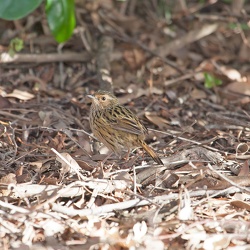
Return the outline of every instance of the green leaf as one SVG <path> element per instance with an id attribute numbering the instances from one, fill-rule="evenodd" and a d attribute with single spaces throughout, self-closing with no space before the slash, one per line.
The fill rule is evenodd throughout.
<path id="1" fill-rule="evenodd" d="M 21 51 L 24 47 L 24 43 L 22 39 L 18 38 L 15 38 L 11 40 L 9 45 L 9 49 L 8 52 L 11 57 L 13 57 L 16 53 L 17 52 Z"/>
<path id="2" fill-rule="evenodd" d="M 248 23 L 229 23 L 228 25 L 230 29 L 237 30 L 235 29 L 240 30 L 238 29 L 245 30 L 249 30 L 250 28 Z"/>
<path id="3" fill-rule="evenodd" d="M 210 74 L 211 73 L 204 72 L 205 83 L 205 87 L 209 89 L 214 87 L 217 86 L 222 85 L 222 81 L 219 79 Z"/>
<path id="4" fill-rule="evenodd" d="M 46 11 L 48 23 L 51 31 L 56 41 L 60 43 L 64 42 L 70 38 L 74 30 L 76 21 L 75 20 L 75 9 L 74 0 L 47 0 L 46 7 Z"/>
<path id="5" fill-rule="evenodd" d="M 22 18 L 26 16 L 33 11 L 41 4 L 43 0 L 0 0 L 0 18 L 8 20 L 16 20 Z"/>
<path id="6" fill-rule="evenodd" d="M 13 49 L 13 50 L 17 52 L 21 51 L 24 47 L 24 43 L 22 39 L 18 38 L 15 38 L 11 40 L 10 43 L 9 47 Z"/>

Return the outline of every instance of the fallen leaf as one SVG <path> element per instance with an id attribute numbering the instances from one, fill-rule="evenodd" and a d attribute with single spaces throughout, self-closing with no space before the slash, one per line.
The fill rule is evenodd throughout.
<path id="1" fill-rule="evenodd" d="M 239 154 L 245 154 L 249 151 L 249 147 L 247 143 L 239 143 L 236 148 L 236 152 L 237 156 Z"/>
<path id="2" fill-rule="evenodd" d="M 234 200 L 230 202 L 231 205 L 238 208 L 244 209 L 248 211 L 250 211 L 250 204 L 249 204 L 246 202 L 239 200 Z"/>
<path id="3" fill-rule="evenodd" d="M 219 66 L 219 70 L 226 76 L 230 79 L 232 80 L 239 81 L 240 81 L 242 77 L 241 76 L 240 72 L 238 70 L 231 68 L 229 68 L 225 66 Z"/>
<path id="4" fill-rule="evenodd" d="M 7 94 L 6 97 L 12 97 L 16 98 L 20 100 L 26 101 L 34 98 L 36 96 L 28 92 L 15 89 L 12 93 Z"/>
<path id="5" fill-rule="evenodd" d="M 151 112 L 145 112 L 145 117 L 151 122 L 159 127 L 159 129 L 162 129 L 167 128 L 167 125 L 165 125 L 170 123 L 165 119 Z"/>
<path id="6" fill-rule="evenodd" d="M 142 64 L 145 60 L 145 56 L 143 51 L 139 49 L 134 49 L 130 50 L 125 50 L 123 54 L 123 56 L 125 60 L 128 64 L 131 69 L 135 69 L 141 66 Z"/>
<path id="7" fill-rule="evenodd" d="M 250 82 L 234 82 L 232 83 L 231 83 L 225 87 L 226 90 L 236 93 L 244 95 L 246 95 L 250 96 Z"/>
<path id="8" fill-rule="evenodd" d="M 40 170 L 43 165 L 43 162 L 41 161 L 37 161 L 35 162 L 30 162 L 29 164 L 35 167 L 35 169 Z"/>
<path id="9" fill-rule="evenodd" d="M 59 181 L 57 178 L 53 177 L 46 177 L 42 179 L 42 183 L 44 183 L 50 185 L 58 185 Z"/>
<path id="10" fill-rule="evenodd" d="M 0 183 L 5 184 L 9 184 L 14 183 L 14 184 L 18 183 L 16 181 L 16 175 L 12 173 L 7 174 L 6 176 L 4 176 L 0 179 Z"/>
<path id="11" fill-rule="evenodd" d="M 66 135 L 63 133 L 58 132 L 55 137 L 51 139 L 51 144 L 54 144 L 50 146 L 56 148 L 57 151 L 61 151 L 65 146 L 65 143 Z"/>
<path id="12" fill-rule="evenodd" d="M 93 169 L 93 168 L 97 167 L 97 163 L 96 162 L 89 159 L 87 160 L 77 160 L 78 165 L 84 170 L 87 171 L 92 171 Z"/>
<path id="13" fill-rule="evenodd" d="M 71 164 L 69 166 L 64 160 L 57 156 L 56 159 L 56 160 L 62 164 L 62 166 L 61 170 L 62 174 L 65 174 L 69 172 L 71 173 L 75 173 L 75 169 L 79 171 L 80 169 L 80 167 L 76 161 L 72 158 L 70 154 L 66 153 L 61 153 L 60 155 Z"/>
<path id="14" fill-rule="evenodd" d="M 248 160 L 246 160 L 242 165 L 242 166 L 239 170 L 238 176 L 248 176 L 249 174 L 249 167 Z"/>
<path id="15" fill-rule="evenodd" d="M 15 184 L 17 183 L 16 179 L 16 175 L 12 173 L 7 174 L 6 176 L 4 176 L 0 179 L 0 183 L 3 184 Z M 8 196 L 11 192 L 11 190 L 3 189 L 1 189 L 0 192 L 1 195 L 0 196 Z"/>
<path id="16" fill-rule="evenodd" d="M 131 100 L 138 98 L 145 95 L 145 96 L 149 96 L 153 94 L 160 95 L 164 94 L 163 93 L 163 90 L 159 88 L 153 87 L 149 89 L 150 88 L 138 88 L 138 86 L 134 84 L 130 84 L 132 85 L 129 85 L 127 89 L 128 89 L 129 93 L 126 95 L 122 95 L 124 96 L 117 98 L 119 99 L 119 103 L 123 104 L 127 103 Z"/>
<path id="17" fill-rule="evenodd" d="M 201 90 L 199 90 L 195 88 L 191 93 L 191 97 L 194 99 L 205 99 L 207 96 L 205 92 Z"/>
<path id="18" fill-rule="evenodd" d="M 208 250 L 213 249 L 215 250 L 226 249 L 230 243 L 231 237 L 227 235 L 214 235 L 212 236 L 208 237 L 204 240 L 203 249 Z"/>

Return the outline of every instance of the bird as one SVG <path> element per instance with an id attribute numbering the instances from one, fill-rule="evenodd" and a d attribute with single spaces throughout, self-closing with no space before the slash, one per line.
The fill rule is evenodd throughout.
<path id="1" fill-rule="evenodd" d="M 160 165 L 164 165 L 161 159 L 156 153 L 145 141 L 145 137 L 148 132 L 145 126 L 141 123 L 136 115 L 129 109 L 119 103 L 117 97 L 110 92 L 102 90 L 99 90 L 92 95 L 88 95 L 92 102 L 90 109 L 90 113 L 89 117 L 90 127 L 92 131 L 94 136 L 101 142 L 111 151 L 117 155 L 121 155 L 123 147 L 128 150 L 128 155 L 132 148 L 141 147 L 151 156 L 154 161 Z"/>

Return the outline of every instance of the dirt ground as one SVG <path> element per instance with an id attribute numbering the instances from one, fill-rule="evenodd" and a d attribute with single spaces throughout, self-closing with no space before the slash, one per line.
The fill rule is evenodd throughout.
<path id="1" fill-rule="evenodd" d="M 77 26 L 71 39 L 63 44 L 57 44 L 50 33 L 42 6 L 25 18 L 13 22 L 0 20 L 0 196 L 0 249 L 7 249 L 219 249 L 250 249 L 250 180 L 249 176 L 250 98 L 250 1 L 166 1 L 162 0 L 92 1 L 76 1 L 76 12 Z M 157 153 L 165 165 L 160 167 L 140 148 L 132 151 L 127 159 L 113 155 L 107 161 L 103 161 L 109 152 L 92 135 L 89 124 L 90 99 L 86 96 L 100 89 L 113 91 L 121 103 L 136 113 L 149 132 L 146 141 Z M 26 44 L 23 50 L 12 57 L 8 54 L 10 41 L 17 36 Z"/>

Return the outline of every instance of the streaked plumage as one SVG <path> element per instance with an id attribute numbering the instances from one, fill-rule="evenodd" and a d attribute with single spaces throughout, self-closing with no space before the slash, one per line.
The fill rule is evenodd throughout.
<path id="1" fill-rule="evenodd" d="M 136 115 L 132 113 L 129 109 L 123 106 L 118 103 L 118 99 L 112 94 L 106 91 L 98 91 L 92 96 L 88 96 L 92 99 L 92 103 L 90 111 L 90 126 L 95 137 L 112 151 L 117 154 L 121 154 L 122 148 L 126 148 L 129 150 L 138 146 L 143 147 L 146 152 L 159 164 L 164 165 L 159 157 L 145 142 L 145 137 L 147 130 L 143 124 L 142 125 Z"/>

